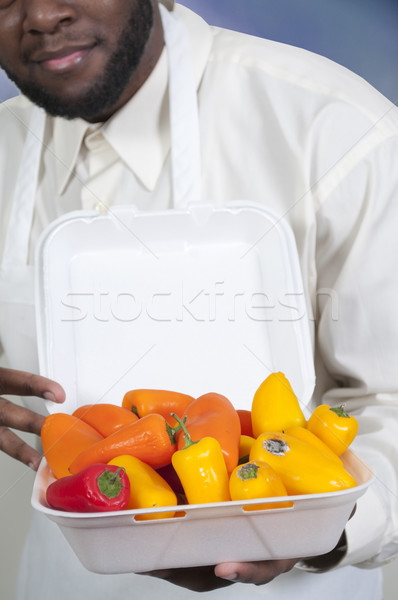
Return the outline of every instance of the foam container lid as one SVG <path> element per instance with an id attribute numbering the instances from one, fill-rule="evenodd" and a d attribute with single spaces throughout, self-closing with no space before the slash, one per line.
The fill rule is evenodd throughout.
<path id="1" fill-rule="evenodd" d="M 288 378 L 305 412 L 315 384 L 310 325 L 311 314 L 306 302 L 294 237 L 287 223 L 262 206 L 243 203 L 218 208 L 201 204 L 185 209 L 143 214 L 130 206 L 114 207 L 105 214 L 81 211 L 67 215 L 51 224 L 41 236 L 36 255 L 36 295 L 38 344 L 41 374 L 60 382 L 66 392 L 65 404 L 47 403 L 48 411 L 73 412 L 79 405 L 102 402 L 120 404 L 126 391 L 139 388 L 168 389 L 196 396 L 213 391 L 227 396 L 236 408 L 250 409 L 255 390 L 270 373 L 281 370 Z M 45 490 L 53 478 L 44 458 L 36 477 L 32 495 L 32 506 L 57 523 L 82 563 L 90 570 L 101 573 L 143 572 L 155 569 L 212 564 L 222 562 L 310 556 L 332 550 L 357 500 L 366 490 L 373 476 L 353 453 L 346 453 L 347 467 L 356 478 L 359 486 L 339 492 L 295 497 L 293 506 L 248 512 L 243 508 L 252 501 L 180 506 L 179 517 L 137 522 L 136 517 L 143 512 L 166 512 L 162 508 L 113 513 L 77 514 L 51 510 L 46 503 Z M 181 544 L 181 536 L 195 544 Z"/>
<path id="2" fill-rule="evenodd" d="M 41 373 L 60 382 L 67 392 L 64 405 L 46 404 L 49 411 L 72 412 L 78 405 L 94 402 L 120 402 L 125 392 L 134 388 L 170 389 L 196 396 L 212 391 L 226 395 L 237 408 L 250 408 L 254 392 L 270 372 L 284 371 L 303 406 L 311 397 L 315 380 L 308 314 L 293 235 L 285 222 L 258 206 L 231 206 L 221 209 L 199 204 L 189 210 L 142 214 L 129 207 L 116 207 L 104 215 L 92 212 L 71 213 L 50 225 L 40 240 L 37 257 L 37 318 L 39 353 Z"/>

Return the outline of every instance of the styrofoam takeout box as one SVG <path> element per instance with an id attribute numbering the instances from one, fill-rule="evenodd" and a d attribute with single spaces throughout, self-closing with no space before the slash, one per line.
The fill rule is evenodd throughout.
<path id="1" fill-rule="evenodd" d="M 218 208 L 200 204 L 185 210 L 143 214 L 130 206 L 113 208 L 106 213 L 88 212 L 70 213 L 52 224 L 44 233 L 38 246 L 36 261 L 36 294 L 38 343 L 41 374 L 61 382 L 67 394 L 63 405 L 47 403 L 48 411 L 73 412 L 79 405 L 102 402 L 120 404 L 126 391 L 139 388 L 169 389 L 197 396 L 210 391 L 226 395 L 236 407 L 250 409 L 254 391 L 271 372 L 282 371 L 292 384 L 305 412 L 315 384 L 310 328 L 311 316 L 305 298 L 294 238 L 286 222 L 258 205 L 236 204 Z M 366 491 L 372 475 L 353 453 L 346 453 L 347 466 L 358 482 L 358 487 L 340 492 L 294 497 L 294 507 L 247 512 L 243 509 L 250 501 L 184 506 L 178 517 L 151 521 L 135 521 L 135 516 L 143 512 L 164 512 L 165 508 L 97 514 L 81 514 L 50 510 L 45 501 L 45 490 L 53 478 L 44 459 L 34 482 L 32 506 L 57 523 L 82 563 L 91 571 L 102 573 L 142 572 L 162 568 L 194 566 L 224 562 L 311 556 L 332 550 L 358 498 Z"/>
<path id="2" fill-rule="evenodd" d="M 344 460 L 346 466 L 359 484 L 356 488 L 323 494 L 291 496 L 287 499 L 294 502 L 293 507 L 248 511 L 243 508 L 253 504 L 259 505 L 259 500 L 236 502 L 178 506 L 180 516 L 153 521 L 136 521 L 135 517 L 143 513 L 166 511 L 170 508 L 114 512 L 110 513 L 68 513 L 50 509 L 46 503 L 45 494 L 48 484 L 54 480 L 44 459 L 41 464 L 35 482 L 32 500 L 33 507 L 45 514 L 58 525 L 84 566 L 89 570 L 99 573 L 145 572 L 158 569 L 209 565 L 232 561 L 254 561 L 312 556 L 325 553 L 334 548 L 358 498 L 365 492 L 371 480 L 370 470 L 351 452 L 347 450 Z M 274 503 L 279 499 L 272 498 L 260 501 L 265 504 Z"/>

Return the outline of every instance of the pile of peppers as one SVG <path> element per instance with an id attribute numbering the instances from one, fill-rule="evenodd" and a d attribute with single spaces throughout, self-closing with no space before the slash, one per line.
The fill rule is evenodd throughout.
<path id="1" fill-rule="evenodd" d="M 298 399 L 284 373 L 277 372 L 269 375 L 258 388 L 252 400 L 251 410 L 236 409 L 226 397 L 217 393 L 208 393 L 197 398 L 174 391 L 145 389 L 128 391 L 119 405 L 107 404 L 92 404 L 79 407 L 73 414 L 55 413 L 45 418 L 41 433 L 44 454 L 55 481 L 48 486 L 46 496 L 48 505 L 54 509 L 75 512 L 93 512 L 146 509 L 135 517 L 142 520 L 173 518 L 184 504 L 194 504 L 276 498 L 275 503 L 250 503 L 245 509 L 285 508 L 293 505 L 287 496 L 337 491 L 354 487 L 357 481 L 346 470 L 340 457 L 352 442 L 358 431 L 357 419 L 345 412 L 344 407 L 318 406 L 306 421 Z"/>

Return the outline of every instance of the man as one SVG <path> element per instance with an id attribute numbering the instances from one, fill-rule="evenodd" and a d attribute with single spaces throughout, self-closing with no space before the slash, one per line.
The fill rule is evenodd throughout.
<path id="1" fill-rule="evenodd" d="M 317 381 L 313 403 L 345 404 L 361 423 L 356 450 L 375 469 L 377 482 L 360 502 L 336 549 L 326 556 L 302 562 L 295 556 L 288 560 L 241 564 L 229 563 L 213 567 L 152 573 L 152 577 L 127 575 L 100 577 L 84 571 L 50 523 L 35 520 L 22 563 L 19 598 L 61 597 L 58 577 L 68 581 L 65 597 L 103 597 L 123 591 L 131 596 L 189 598 L 193 589 L 213 597 L 246 598 L 249 593 L 263 598 L 320 597 L 382 598 L 379 566 L 397 553 L 397 470 L 398 410 L 396 365 L 398 328 L 393 316 L 397 279 L 393 261 L 397 250 L 394 222 L 397 217 L 398 118 L 396 108 L 363 81 L 326 60 L 303 51 L 209 27 L 193 13 L 177 6 L 176 13 L 188 31 L 199 107 L 203 197 L 217 205 L 241 198 L 266 204 L 290 223 L 296 238 L 307 297 L 317 316 L 313 332 Z M 0 0 L 0 64 L 25 95 L 1 107 L 0 165 L 3 173 L 0 185 L 2 276 L 0 283 L 0 340 L 14 370 L 0 371 L 1 389 L 4 394 L 25 395 L 62 402 L 65 394 L 59 384 L 39 377 L 36 356 L 21 341 L 32 313 L 28 298 L 35 244 L 43 228 L 55 218 L 74 209 L 110 206 L 131 199 L 142 210 L 161 210 L 173 207 L 170 147 L 172 135 L 168 114 L 168 65 L 158 4 L 155 0 L 121 0 L 117 2 L 40 0 L 20 1 Z M 23 159 L 33 102 L 46 110 L 32 218 L 26 227 L 13 207 L 23 174 L 18 169 Z M 40 433 L 42 407 L 30 400 L 34 413 L 2 400 L 0 449 L 36 469 L 41 454 L 20 441 L 9 428 Z M 331 290 L 338 301 L 338 318 L 333 318 L 321 290 Z M 22 209 L 27 193 L 20 193 Z"/>

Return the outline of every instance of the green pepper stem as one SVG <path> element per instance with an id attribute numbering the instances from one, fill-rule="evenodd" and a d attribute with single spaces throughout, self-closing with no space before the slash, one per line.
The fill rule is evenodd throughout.
<path id="1" fill-rule="evenodd" d="M 344 406 L 345 405 L 342 405 L 338 407 L 331 407 L 330 410 L 336 414 L 338 416 L 344 418 L 350 418 L 350 415 L 345 411 Z"/>
<path id="2" fill-rule="evenodd" d="M 121 480 L 119 476 L 120 471 L 125 472 L 123 468 L 119 467 L 115 472 L 110 471 L 109 469 L 105 469 L 97 479 L 97 484 L 100 491 L 105 496 L 109 499 L 118 497 L 123 487 Z"/>
<path id="3" fill-rule="evenodd" d="M 259 466 L 253 463 L 249 462 L 239 468 L 237 472 L 237 476 L 243 481 L 245 481 L 249 479 L 257 479 L 258 469 L 259 471 Z"/>
<path id="4" fill-rule="evenodd" d="M 182 424 L 181 426 L 182 421 L 173 413 L 169 413 L 178 421 L 178 425 L 173 428 L 166 422 L 166 429 L 170 439 L 172 445 L 176 443 L 176 435 L 178 431 L 180 431 Z M 185 417 L 183 422 L 185 423 L 186 419 L 186 417 Z"/>
<path id="5" fill-rule="evenodd" d="M 173 416 L 179 424 L 178 429 L 182 429 L 184 433 L 183 437 L 185 442 L 184 448 L 182 448 L 182 450 L 186 449 L 192 445 L 197 443 L 192 440 L 190 435 L 186 427 L 185 423 L 186 419 L 183 420 L 178 417 L 175 413 L 171 413 L 171 416 Z"/>

